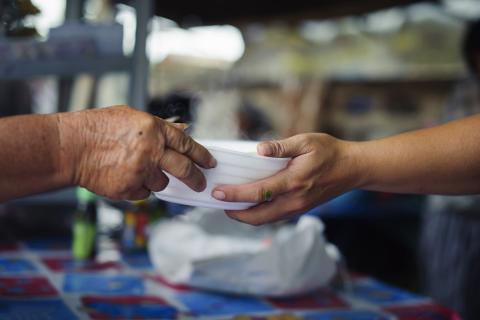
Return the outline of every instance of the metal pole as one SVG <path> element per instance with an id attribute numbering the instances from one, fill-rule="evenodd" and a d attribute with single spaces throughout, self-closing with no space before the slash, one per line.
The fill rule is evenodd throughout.
<path id="1" fill-rule="evenodd" d="M 146 110 L 147 90 L 148 86 L 149 68 L 149 62 L 146 53 L 146 42 L 148 31 L 148 23 L 153 14 L 153 4 L 151 0 L 136 0 L 134 4 L 136 11 L 136 27 L 135 44 L 132 59 L 130 82 L 130 91 L 129 102 L 132 107 L 135 107 L 141 110 Z"/>
<path id="2" fill-rule="evenodd" d="M 74 76 L 66 76 L 58 78 L 58 99 L 57 112 L 63 112 L 68 111 L 68 106 L 71 98 L 72 90 L 74 82 Z M 83 19 L 83 12 L 84 0 L 67 0 L 65 10 L 65 23 L 72 22 L 77 22 Z"/>
<path id="3" fill-rule="evenodd" d="M 83 10 L 84 0 L 67 0 L 66 3 L 65 14 L 65 18 L 66 22 L 75 21 L 82 19 L 83 15 Z"/>

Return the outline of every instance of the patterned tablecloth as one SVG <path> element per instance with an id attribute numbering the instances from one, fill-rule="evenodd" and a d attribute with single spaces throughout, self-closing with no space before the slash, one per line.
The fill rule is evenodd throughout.
<path id="1" fill-rule="evenodd" d="M 325 288 L 303 296 L 278 299 L 242 296 L 234 296 L 196 290 L 185 286 L 172 285 L 154 273 L 147 255 L 143 252 L 124 255 L 116 262 L 94 262 L 78 265 L 71 259 L 68 241 L 45 239 L 16 243 L 0 243 L 0 319 L 124 319 L 128 318 L 143 319 L 197 318 L 214 319 L 293 319 L 346 320 L 459 320 L 458 316 L 453 312 L 433 302 L 428 298 L 407 292 L 367 277 L 354 277 L 347 289 Z"/>

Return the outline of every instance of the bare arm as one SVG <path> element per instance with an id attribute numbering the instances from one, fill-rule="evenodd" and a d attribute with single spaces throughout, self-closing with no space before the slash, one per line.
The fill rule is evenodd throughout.
<path id="1" fill-rule="evenodd" d="M 401 193 L 440 194 L 473 194 L 480 193 L 480 116 L 477 115 L 429 129 L 415 131 L 379 140 L 359 143 L 353 146 L 353 153 L 360 165 L 359 170 L 365 170 L 362 185 L 365 189 Z"/>
<path id="2" fill-rule="evenodd" d="M 158 118 L 125 106 L 114 107 L 71 113 L 64 113 L 49 115 L 32 115 L 13 117 L 0 119 L 0 202 L 20 196 L 76 185 L 82 186 L 98 194 L 114 199 L 140 199 L 148 197 L 151 191 L 159 191 L 167 185 L 169 179 L 162 171 L 166 171 L 177 177 L 194 190 L 201 191 L 206 187 L 206 180 L 194 163 L 205 168 L 215 167 L 216 162 L 206 149 L 196 143 L 180 129 Z"/>
<path id="3" fill-rule="evenodd" d="M 71 177 L 71 168 L 61 164 L 58 122 L 58 115 L 32 115 L 30 116 L 19 116 L 0 119 L 0 202 L 11 198 L 33 193 L 55 189 L 72 184 Z"/>
<path id="4" fill-rule="evenodd" d="M 260 224 L 277 220 L 305 211 L 350 190 L 358 188 L 381 191 L 401 193 L 446 194 L 480 194 L 480 116 L 473 116 L 433 128 L 415 131 L 378 140 L 363 142 L 343 141 L 324 134 L 307 134 L 295 136 L 284 140 L 267 142 L 259 145 L 259 153 L 268 156 L 293 158 L 286 169 L 271 177 L 249 185 L 233 186 L 220 186 L 214 190 L 213 196 L 220 200 L 233 201 L 255 202 L 260 204 L 248 210 L 227 212 L 231 217 L 253 224 Z M 265 194 L 273 194 L 271 201 L 265 198 Z"/>

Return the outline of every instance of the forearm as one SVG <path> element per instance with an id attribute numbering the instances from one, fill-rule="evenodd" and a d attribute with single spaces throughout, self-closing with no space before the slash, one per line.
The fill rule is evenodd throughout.
<path id="1" fill-rule="evenodd" d="M 362 176 L 360 187 L 370 190 L 404 193 L 435 194 L 471 194 L 480 193 L 480 116 L 474 116 L 433 128 L 411 132 L 378 140 L 351 144 L 352 156 Z"/>
<path id="2" fill-rule="evenodd" d="M 60 117 L 57 113 L 53 115 L 30 115 L 4 118 L 0 120 L 0 202 L 26 195 L 55 189 L 71 185 L 71 176 L 62 154 L 59 126 Z"/>

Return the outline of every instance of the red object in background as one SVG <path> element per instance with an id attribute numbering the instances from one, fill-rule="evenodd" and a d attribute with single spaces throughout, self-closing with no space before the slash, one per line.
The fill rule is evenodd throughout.
<path id="1" fill-rule="evenodd" d="M 48 269 L 54 272 L 73 272 L 99 272 L 107 270 L 121 270 L 122 266 L 115 262 L 104 262 L 102 263 L 94 261 L 87 261 L 79 265 L 74 259 L 70 258 L 43 258 L 42 261 Z"/>
<path id="2" fill-rule="evenodd" d="M 92 296 L 83 296 L 81 299 L 84 313 L 85 312 L 93 319 L 124 319 L 128 318 L 141 319 L 174 319 L 177 312 L 176 309 L 161 298 L 152 296 Z"/>
<path id="3" fill-rule="evenodd" d="M 149 220 L 148 214 L 144 211 L 140 211 L 136 213 L 135 238 L 135 244 L 138 248 L 142 248 L 146 246 L 146 230 Z"/>
<path id="4" fill-rule="evenodd" d="M 136 304 L 168 304 L 166 301 L 159 297 L 147 296 L 96 296 L 93 295 L 89 296 L 82 296 L 81 300 L 83 304 L 89 304 L 99 302 L 103 302 L 119 304 L 125 304 L 129 305 Z"/>
<path id="5" fill-rule="evenodd" d="M 0 296 L 5 297 L 31 297 L 40 296 L 38 297 L 54 296 L 58 295 L 57 291 L 50 283 L 47 278 L 39 277 L 0 277 Z"/>
<path id="6" fill-rule="evenodd" d="M 433 303 L 431 304 L 408 306 L 399 306 L 384 308 L 384 311 L 386 311 L 397 316 L 399 320 L 461 320 L 461 317 L 453 311 L 445 307 Z"/>
<path id="7" fill-rule="evenodd" d="M 266 299 L 269 303 L 278 308 L 285 309 L 315 309 L 338 308 L 349 308 L 349 305 L 334 292 L 328 289 L 321 289 L 309 294 L 296 297 L 280 298 L 272 298 Z"/>

